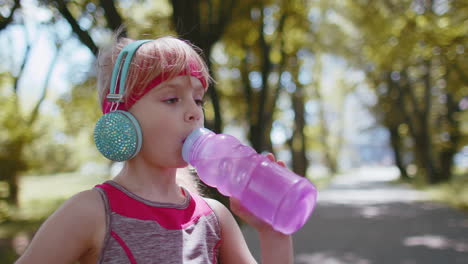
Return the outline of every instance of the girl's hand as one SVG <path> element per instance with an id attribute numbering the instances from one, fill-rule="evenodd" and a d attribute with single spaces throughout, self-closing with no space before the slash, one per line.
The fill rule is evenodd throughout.
<path id="1" fill-rule="evenodd" d="M 238 216 L 248 224 L 255 228 L 258 232 L 273 231 L 275 232 L 271 226 L 253 214 L 241 205 L 239 201 L 231 196 L 230 201 L 230 205 L 232 212 Z M 277 161 L 275 160 L 275 156 L 273 154 L 269 153 L 265 156 L 269 159 L 274 162 L 276 161 L 279 165 L 283 167 L 287 167 L 283 161 Z"/>
<path id="2" fill-rule="evenodd" d="M 260 244 L 261 258 L 261 263 L 280 264 L 291 264 L 294 262 L 292 237 L 290 235 L 286 235 L 280 232 L 276 231 L 268 224 L 254 215 L 241 205 L 239 201 L 231 197 L 231 210 L 242 219 L 257 230 Z M 270 153 L 265 156 L 272 161 L 275 162 L 275 158 L 273 154 Z M 276 162 L 281 166 L 286 167 L 284 162 L 280 161 Z"/>

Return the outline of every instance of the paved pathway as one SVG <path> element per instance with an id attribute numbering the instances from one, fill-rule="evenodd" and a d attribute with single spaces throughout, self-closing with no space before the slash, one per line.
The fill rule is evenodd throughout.
<path id="1" fill-rule="evenodd" d="M 396 178 L 397 172 L 394 168 L 365 168 L 337 178 L 333 182 L 327 189 L 320 192 L 318 205 L 308 222 L 301 230 L 294 234 L 295 256 L 295 264 L 378 264 L 395 263 L 408 264 L 424 263 L 433 264 L 437 263 L 450 264 L 462 263 L 468 264 L 468 213 L 458 211 L 437 203 L 427 201 L 423 193 L 390 182 Z M 248 227 L 243 230 L 250 248 L 256 258 L 259 259 L 259 247 L 257 238 L 253 230 Z"/>

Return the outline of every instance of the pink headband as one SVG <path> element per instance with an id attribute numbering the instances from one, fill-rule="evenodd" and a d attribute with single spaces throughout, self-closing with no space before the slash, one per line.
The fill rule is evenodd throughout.
<path id="1" fill-rule="evenodd" d="M 148 92 L 161 83 L 168 79 L 166 75 L 162 73 L 153 80 L 149 84 L 138 96 L 130 96 L 126 102 L 122 102 L 118 104 L 117 108 L 112 109 L 115 110 L 119 110 L 128 111 L 131 107 Z M 201 83 L 206 91 L 207 85 L 206 80 L 200 71 L 196 70 L 193 64 L 189 64 L 191 69 L 190 74 L 187 74 L 187 71 L 183 71 L 179 74 L 177 76 L 189 75 L 197 78 Z M 102 112 L 105 114 L 110 112 L 112 107 L 113 102 L 108 101 L 105 96 L 102 103 Z"/>

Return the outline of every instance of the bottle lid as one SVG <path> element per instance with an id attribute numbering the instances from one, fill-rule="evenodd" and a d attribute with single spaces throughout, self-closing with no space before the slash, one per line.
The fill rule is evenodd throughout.
<path id="1" fill-rule="evenodd" d="M 185 140 L 185 141 L 182 148 L 182 156 L 184 160 L 188 163 L 190 163 L 190 153 L 192 149 L 192 147 L 198 138 L 206 134 L 214 133 L 210 130 L 205 128 L 198 128 L 193 130 Z"/>

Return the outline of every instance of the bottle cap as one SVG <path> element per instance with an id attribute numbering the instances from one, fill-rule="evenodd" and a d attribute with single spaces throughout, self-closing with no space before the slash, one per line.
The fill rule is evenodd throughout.
<path id="1" fill-rule="evenodd" d="M 182 148 L 182 156 L 184 160 L 188 163 L 190 163 L 190 153 L 195 142 L 198 138 L 206 134 L 213 133 L 213 132 L 208 129 L 204 128 L 198 128 L 193 130 L 185 140 L 185 141 Z"/>

